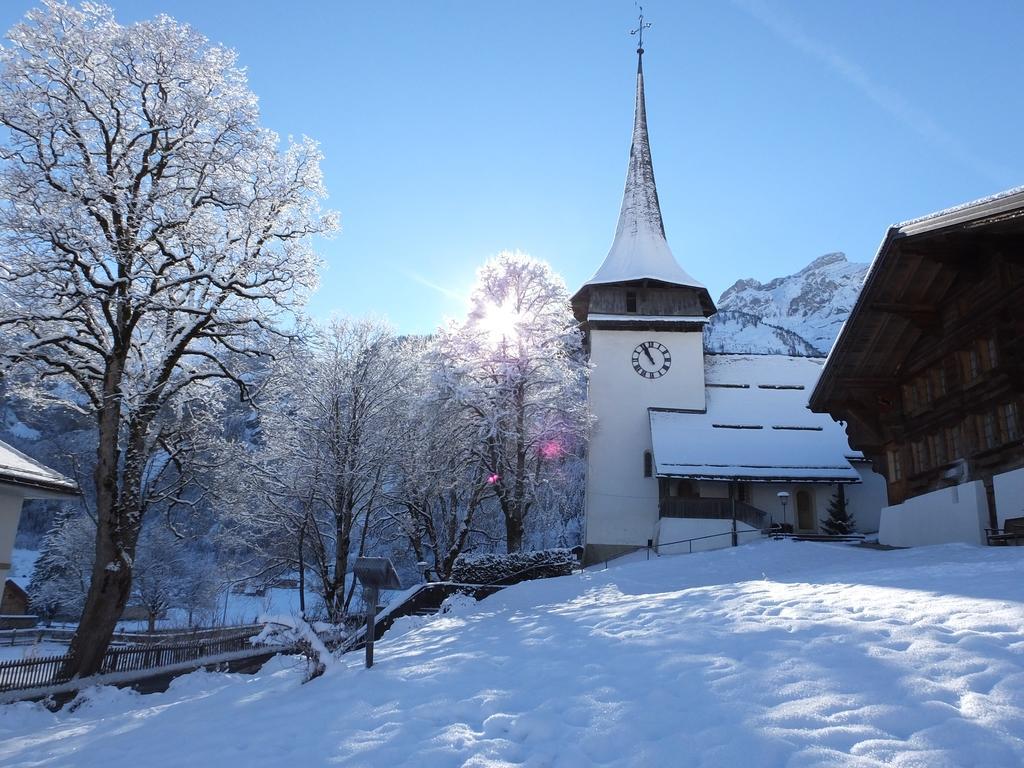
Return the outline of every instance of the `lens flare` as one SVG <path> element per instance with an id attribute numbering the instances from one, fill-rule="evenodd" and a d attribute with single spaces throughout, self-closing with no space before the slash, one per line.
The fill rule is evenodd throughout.
<path id="1" fill-rule="evenodd" d="M 519 332 L 519 325 L 522 320 L 522 316 L 511 303 L 490 304 L 484 311 L 478 322 L 478 326 L 492 344 L 497 344 L 516 340 Z"/>
<path id="2" fill-rule="evenodd" d="M 540 446 L 539 451 L 542 457 L 550 460 L 558 458 L 564 454 L 565 449 L 560 440 L 554 439 L 543 442 Z"/>

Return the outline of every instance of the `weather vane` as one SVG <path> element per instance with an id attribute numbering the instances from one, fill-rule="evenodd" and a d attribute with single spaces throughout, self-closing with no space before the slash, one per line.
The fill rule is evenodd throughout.
<path id="1" fill-rule="evenodd" d="M 639 25 L 637 28 L 630 31 L 630 35 L 638 35 L 638 45 L 637 52 L 643 54 L 643 33 L 645 29 L 649 29 L 652 23 L 644 21 L 643 9 L 642 5 L 638 7 L 640 8 Z"/>

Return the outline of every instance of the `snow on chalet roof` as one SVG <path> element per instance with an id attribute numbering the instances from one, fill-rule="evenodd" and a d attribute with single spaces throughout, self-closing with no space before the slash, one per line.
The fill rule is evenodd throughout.
<path id="1" fill-rule="evenodd" d="M 613 243 L 604 261 L 591 279 L 584 286 L 648 279 L 706 290 L 705 286 L 693 278 L 679 265 L 667 243 L 654 175 L 647 125 L 641 55 L 638 62 L 635 113 L 631 147 L 622 204 Z"/>
<path id="2" fill-rule="evenodd" d="M 806 409 L 807 399 L 821 371 L 823 359 L 767 355 L 728 355 L 706 355 L 706 414 L 662 409 L 649 409 L 654 461 L 657 475 L 712 480 L 746 480 L 822 482 L 857 482 L 861 478 L 849 460 L 863 457 L 849 447 L 844 428 L 826 415 L 816 414 Z"/>
<path id="3" fill-rule="evenodd" d="M 0 485 L 10 485 L 17 486 L 27 498 L 58 496 L 75 496 L 79 494 L 79 490 L 75 482 L 29 457 L 0 440 Z"/>

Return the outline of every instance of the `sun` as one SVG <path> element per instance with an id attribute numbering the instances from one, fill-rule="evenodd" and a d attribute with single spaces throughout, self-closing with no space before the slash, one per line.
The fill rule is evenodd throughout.
<path id="1" fill-rule="evenodd" d="M 523 318 L 512 303 L 506 302 L 501 304 L 491 303 L 486 306 L 478 322 L 478 327 L 492 344 L 513 341 L 518 337 L 520 324 Z"/>

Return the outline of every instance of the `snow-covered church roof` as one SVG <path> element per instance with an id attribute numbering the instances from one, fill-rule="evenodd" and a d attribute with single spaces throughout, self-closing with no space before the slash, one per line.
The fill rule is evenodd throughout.
<path id="1" fill-rule="evenodd" d="M 577 297 L 591 286 L 649 279 L 669 284 L 694 288 L 706 293 L 706 287 L 686 272 L 676 260 L 667 242 L 655 181 L 647 127 L 642 62 L 642 49 L 638 59 L 635 113 L 631 147 L 622 204 L 613 243 L 605 259 L 593 277 L 577 293 Z M 707 304 L 714 307 L 708 296 Z"/>
<path id="2" fill-rule="evenodd" d="M 16 486 L 20 494 L 27 498 L 76 496 L 80 493 L 75 482 L 24 454 L 0 440 L 0 486 Z"/>
<path id="3" fill-rule="evenodd" d="M 824 359 L 763 355 L 706 355 L 706 413 L 697 413 L 653 408 L 649 410 L 654 462 L 658 476 L 716 480 L 751 481 L 856 482 L 861 478 L 849 461 L 863 458 L 850 448 L 844 428 L 827 416 L 807 410 L 807 399 L 821 372 Z"/>

